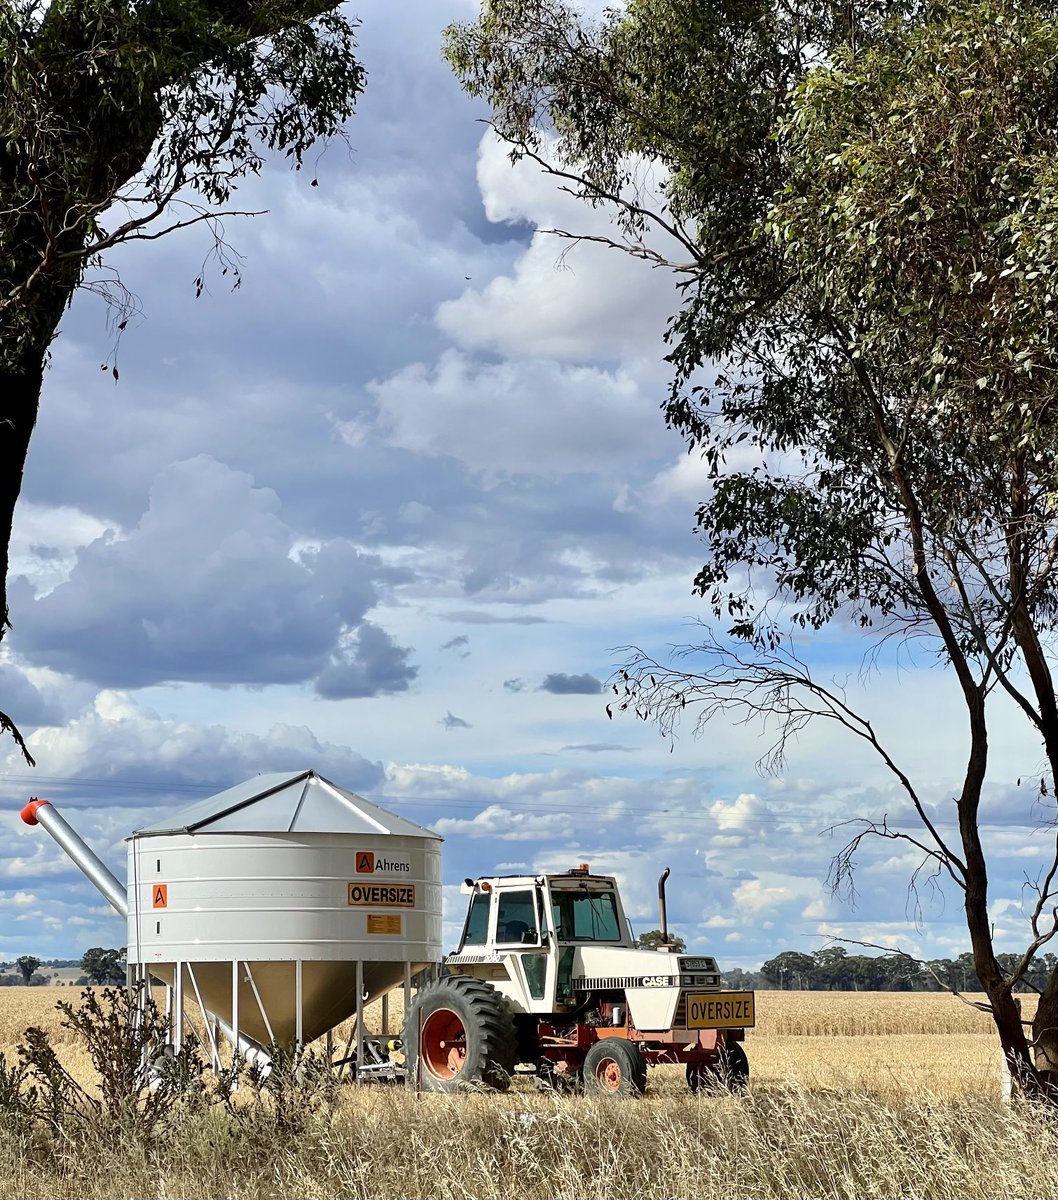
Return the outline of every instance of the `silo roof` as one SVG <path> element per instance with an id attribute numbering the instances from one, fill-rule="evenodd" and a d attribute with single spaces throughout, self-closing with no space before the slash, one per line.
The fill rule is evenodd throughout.
<path id="1" fill-rule="evenodd" d="M 189 806 L 133 833 L 132 837 L 198 832 L 221 833 L 253 833 L 286 832 L 408 836 L 443 840 L 438 834 L 395 815 L 326 779 L 312 769 L 295 773 L 262 774 Z"/>

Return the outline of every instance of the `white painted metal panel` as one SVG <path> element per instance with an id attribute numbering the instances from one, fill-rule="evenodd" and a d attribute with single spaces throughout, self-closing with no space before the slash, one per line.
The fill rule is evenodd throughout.
<path id="1" fill-rule="evenodd" d="M 334 834 L 200 834 L 136 836 L 128 840 L 130 896 L 128 939 L 130 962 L 292 959 L 433 961 L 441 956 L 441 892 L 439 843 L 422 839 Z M 399 885 L 415 890 L 413 903 L 349 904 L 349 887 L 373 884 Z M 407 869 L 358 872 L 358 858 L 366 855 Z M 368 923 L 368 916 L 400 917 L 399 933 L 370 932 L 381 922 Z"/>

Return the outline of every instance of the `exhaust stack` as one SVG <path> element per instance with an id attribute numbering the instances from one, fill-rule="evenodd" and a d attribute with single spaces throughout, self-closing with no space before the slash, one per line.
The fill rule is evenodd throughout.
<path id="1" fill-rule="evenodd" d="M 668 952 L 672 949 L 668 932 L 666 898 L 665 893 L 665 884 L 671 872 L 667 866 L 659 878 L 658 885 L 659 909 L 659 924 L 661 935 L 661 939 L 657 948 L 660 951 Z"/>

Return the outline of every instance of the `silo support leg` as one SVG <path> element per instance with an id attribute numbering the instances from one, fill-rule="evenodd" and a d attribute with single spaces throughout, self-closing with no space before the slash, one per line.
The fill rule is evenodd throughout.
<path id="1" fill-rule="evenodd" d="M 188 974 L 192 986 L 209 1043 L 211 1055 L 211 1061 L 214 1070 L 219 1069 L 219 1055 L 211 1015 L 205 1008 L 192 965 L 188 964 Z"/>
<path id="2" fill-rule="evenodd" d="M 175 964 L 174 977 L 173 1014 L 173 1051 L 178 1054 L 181 1052 L 183 1044 L 183 963 L 178 960 Z"/>
<path id="3" fill-rule="evenodd" d="M 232 962 L 232 1001 L 231 1005 L 233 1037 L 232 1056 L 234 1062 L 238 1054 L 238 1049 L 240 1034 L 239 994 L 240 976 L 240 965 L 237 960 Z"/>
<path id="4" fill-rule="evenodd" d="M 304 1028 L 303 1015 L 303 961 L 299 959 L 295 961 L 295 1033 L 296 1053 L 300 1055 L 304 1043 L 303 1032 Z"/>
<path id="5" fill-rule="evenodd" d="M 246 976 L 249 982 L 267 1033 L 270 1043 L 274 1045 L 276 1040 L 264 1005 L 253 975 L 252 969 L 249 962 L 246 962 Z"/>
<path id="6" fill-rule="evenodd" d="M 352 1051 L 356 1033 L 357 1025 L 355 1015 L 353 1021 L 338 1068 L 338 1076 L 341 1077 L 341 1074 L 348 1062 Z"/>
<path id="7" fill-rule="evenodd" d="M 357 1071 L 356 1078 L 357 1084 L 361 1083 L 360 1068 L 363 1063 L 363 1010 L 364 988 L 364 972 L 363 961 L 358 959 L 356 965 L 356 1067 Z"/>

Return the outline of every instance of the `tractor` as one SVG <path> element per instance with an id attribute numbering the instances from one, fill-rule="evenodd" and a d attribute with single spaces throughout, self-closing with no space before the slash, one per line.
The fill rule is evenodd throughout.
<path id="1" fill-rule="evenodd" d="M 668 935 L 665 905 L 666 869 L 658 883 L 662 939 L 655 950 L 636 945 L 614 877 L 593 874 L 585 863 L 563 874 L 503 876 L 465 880 L 462 890 L 471 897 L 458 949 L 443 960 L 440 977 L 419 990 L 407 1016 L 404 1039 L 409 1082 L 426 1091 L 456 1091 L 473 1084 L 505 1089 L 515 1073 L 535 1076 L 542 1086 L 624 1096 L 643 1094 L 648 1065 L 684 1064 L 691 1092 L 709 1088 L 744 1089 L 750 1071 L 742 1040 L 755 1021 L 754 993 L 723 990 L 715 958 L 676 951 Z"/>

